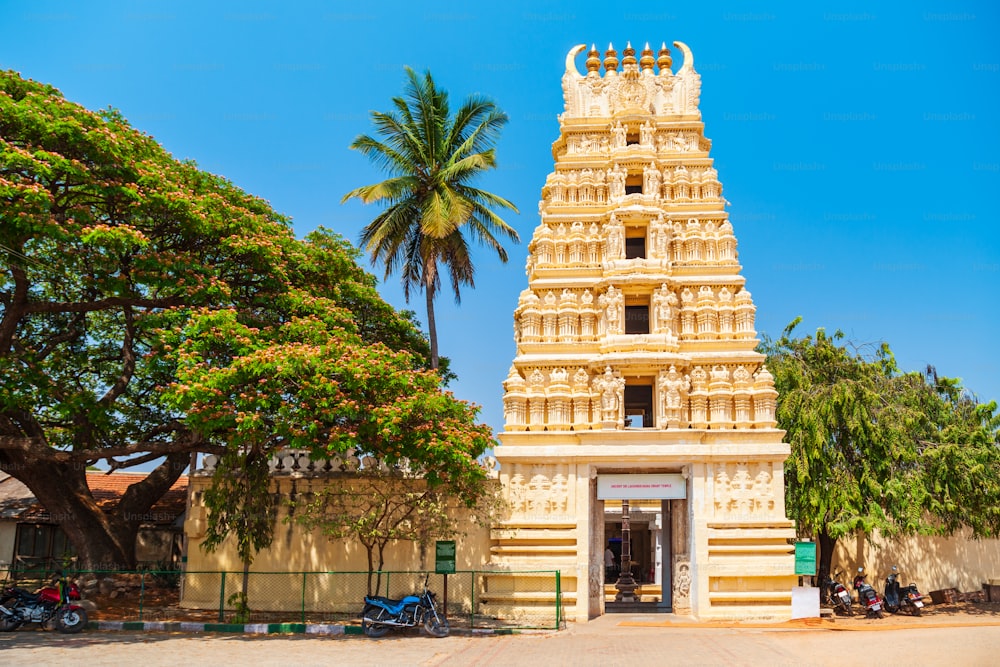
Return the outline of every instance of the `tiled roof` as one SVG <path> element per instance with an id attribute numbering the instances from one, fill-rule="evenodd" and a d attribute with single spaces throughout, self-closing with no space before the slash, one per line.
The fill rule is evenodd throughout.
<path id="1" fill-rule="evenodd" d="M 27 521 L 47 522 L 51 520 L 47 511 L 22 482 L 11 477 L 0 479 L 0 519 Z M 107 511 L 112 509 L 130 485 L 146 477 L 145 473 L 129 473 L 117 472 L 110 474 L 99 472 L 87 472 L 87 481 L 92 494 L 99 507 Z M 170 488 L 163 497 L 150 508 L 146 523 L 161 525 L 173 525 L 185 511 L 188 480 L 186 476 L 181 476 Z"/>

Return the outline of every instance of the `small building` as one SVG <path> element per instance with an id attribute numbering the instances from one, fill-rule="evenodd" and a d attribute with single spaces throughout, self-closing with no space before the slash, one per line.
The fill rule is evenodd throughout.
<path id="1" fill-rule="evenodd" d="M 60 567 L 74 558 L 73 547 L 62 530 L 28 488 L 20 480 L 4 474 L 0 479 L 0 572 L 14 578 L 27 572 L 48 571 Z M 162 498 L 153 505 L 140 527 L 136 544 L 136 556 L 138 564 L 174 569 L 180 565 L 183 541 L 183 521 L 187 500 L 188 477 L 182 475 Z M 96 471 L 87 473 L 87 483 L 96 502 L 103 509 L 113 507 L 131 484 L 144 478 L 146 473 L 115 472 L 111 474 Z"/>

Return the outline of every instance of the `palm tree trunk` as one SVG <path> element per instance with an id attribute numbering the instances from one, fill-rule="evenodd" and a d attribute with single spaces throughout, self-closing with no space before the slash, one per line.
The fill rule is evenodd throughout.
<path id="1" fill-rule="evenodd" d="M 431 263 L 426 269 L 424 286 L 427 312 L 428 328 L 428 336 L 430 347 L 430 366 L 432 370 L 437 370 L 439 365 L 438 344 L 436 330 L 436 323 L 434 311 L 434 287 L 436 275 L 436 264 Z"/>

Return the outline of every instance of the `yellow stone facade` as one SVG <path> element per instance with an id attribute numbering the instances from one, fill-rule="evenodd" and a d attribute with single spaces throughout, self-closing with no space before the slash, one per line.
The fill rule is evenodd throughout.
<path id="1" fill-rule="evenodd" d="M 785 516 L 782 465 L 789 452 L 774 419 L 776 392 L 757 346 L 753 302 L 740 272 L 734 235 L 699 110 L 700 79 L 688 46 L 675 41 L 684 61 L 675 74 L 669 49 L 615 52 L 590 49 L 582 75 L 574 63 L 584 44 L 569 51 L 562 83 L 565 106 L 553 152 L 555 165 L 542 190 L 539 223 L 528 248 L 527 283 L 514 314 L 516 356 L 504 385 L 505 428 L 496 451 L 503 491 L 512 508 L 510 518 L 492 531 L 491 566 L 511 570 L 560 568 L 568 619 L 583 621 L 606 612 L 604 554 L 612 519 L 597 491 L 602 475 L 671 475 L 682 480 L 682 494 L 644 508 L 657 532 L 656 553 L 649 557 L 664 607 L 706 618 L 789 618 L 793 585 L 792 524 Z M 507 604 L 530 606 L 532 597 L 527 591 Z"/>

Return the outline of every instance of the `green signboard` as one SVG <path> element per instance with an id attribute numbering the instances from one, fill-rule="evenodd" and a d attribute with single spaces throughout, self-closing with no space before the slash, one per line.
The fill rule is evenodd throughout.
<path id="1" fill-rule="evenodd" d="M 436 541 L 435 548 L 435 573 L 440 574 L 451 574 L 456 572 L 456 548 L 455 541 Z"/>
<path id="2" fill-rule="evenodd" d="M 814 575 L 817 573 L 816 566 L 816 544 L 812 542 L 795 542 L 795 575 Z"/>

